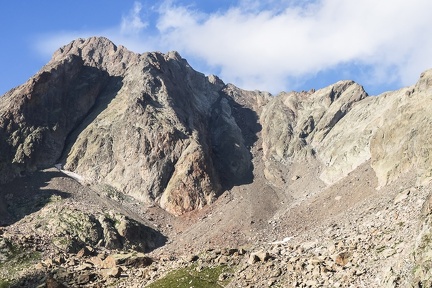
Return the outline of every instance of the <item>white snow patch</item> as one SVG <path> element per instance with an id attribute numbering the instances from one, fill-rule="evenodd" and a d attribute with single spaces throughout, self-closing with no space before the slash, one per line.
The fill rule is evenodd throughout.
<path id="1" fill-rule="evenodd" d="M 71 171 L 64 170 L 63 171 L 62 166 L 60 163 L 56 164 L 53 166 L 61 172 L 77 181 L 81 183 L 83 183 L 84 179 L 84 177 L 78 174 Z"/>
<path id="2" fill-rule="evenodd" d="M 269 244 L 276 245 L 280 244 L 284 244 L 290 241 L 293 237 L 286 237 L 281 241 L 270 242 Z"/>

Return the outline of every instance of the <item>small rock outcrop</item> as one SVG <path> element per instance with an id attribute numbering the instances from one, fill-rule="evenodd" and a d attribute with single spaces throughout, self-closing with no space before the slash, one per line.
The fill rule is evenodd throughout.
<path id="1" fill-rule="evenodd" d="M 63 251 L 71 253 L 76 253 L 87 245 L 104 247 L 108 249 L 147 251 L 155 249 L 160 241 L 160 235 L 154 230 L 133 219 L 119 213 L 114 212 L 104 213 L 99 212 L 83 211 L 75 207 L 56 205 L 50 205 L 37 212 L 33 220 L 35 228 L 33 232 L 41 237 L 48 237 L 54 246 Z"/>

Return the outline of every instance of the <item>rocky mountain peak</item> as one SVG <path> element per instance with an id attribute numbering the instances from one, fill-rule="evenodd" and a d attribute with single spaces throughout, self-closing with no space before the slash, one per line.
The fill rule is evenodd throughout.
<path id="1" fill-rule="evenodd" d="M 71 55 L 75 55 L 82 59 L 84 65 L 94 67 L 106 71 L 113 76 L 119 76 L 124 74 L 126 66 L 135 63 L 139 60 L 139 54 L 134 53 L 122 46 L 117 47 L 115 44 L 105 37 L 93 37 L 86 39 L 78 39 L 58 49 L 54 54 L 48 65 L 58 62 Z"/>
<path id="2" fill-rule="evenodd" d="M 225 161 L 218 158 L 226 145 L 235 147 L 239 152 L 240 162 L 235 164 L 238 179 L 242 179 L 245 173 L 250 173 L 250 155 L 239 128 L 231 113 L 229 97 L 221 91 L 225 84 L 215 76 L 206 76 L 192 69 L 187 62 L 177 52 L 136 54 L 101 37 L 94 37 L 87 39 L 78 39 L 59 49 L 48 64 L 28 82 L 1 100 L 17 107 L 14 111 L 3 104 L 5 116 L 2 120 L 5 150 L 10 152 L 3 154 L 5 180 L 12 176 L 51 166 L 60 161 L 65 168 L 81 175 L 89 185 L 104 183 L 145 202 L 151 203 L 155 201 L 172 213 L 178 214 L 198 208 L 213 201 L 227 183 L 221 177 L 227 170 Z M 219 127 L 213 131 L 223 130 L 216 139 L 211 132 L 216 121 Z M 225 143 L 230 139 L 236 139 L 236 143 Z M 124 146 L 124 139 L 128 139 L 128 145 Z"/>
<path id="3" fill-rule="evenodd" d="M 431 69 L 424 71 L 420 76 L 420 78 L 417 83 L 416 82 L 415 88 L 417 91 L 421 91 L 426 93 L 430 93 L 431 92 L 432 80 L 432 69 Z"/>

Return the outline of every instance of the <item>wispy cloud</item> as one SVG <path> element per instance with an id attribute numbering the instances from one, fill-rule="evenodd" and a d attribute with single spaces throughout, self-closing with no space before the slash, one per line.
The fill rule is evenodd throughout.
<path id="1" fill-rule="evenodd" d="M 317 2 L 311 2 L 305 6 L 289 6 L 282 10 L 246 10 L 234 7 L 221 14 L 208 15 L 205 19 L 194 11 L 181 6 L 170 6 L 161 11 L 158 26 L 165 43 L 170 47 L 176 47 L 189 55 L 195 55 L 205 60 L 209 65 L 220 67 L 222 79 L 231 79 L 240 85 L 265 89 L 278 90 L 286 89 L 291 80 L 301 77 L 310 77 L 317 73 L 341 64 L 363 65 L 372 73 L 365 81 L 378 85 L 387 81 L 400 81 L 404 84 L 410 84 L 417 78 L 420 71 L 432 65 L 431 41 L 427 40 L 432 30 L 432 19 L 426 15 L 432 8 L 432 2 L 425 0 L 416 0 L 409 3 L 405 1 L 384 1 L 364 0 L 360 1 L 324 0 Z M 171 15 L 182 15 L 176 18 Z"/>
<path id="2" fill-rule="evenodd" d="M 226 81 L 247 89 L 260 89 L 273 92 L 296 89 L 306 80 L 318 75 L 325 77 L 326 70 L 334 73 L 339 69 L 341 75 L 375 87 L 392 83 L 396 85 L 406 85 L 414 83 L 420 72 L 432 66 L 432 19 L 429 14 L 432 9 L 432 1 L 426 0 L 385 0 L 381 1 L 369 0 L 356 1 L 336 0 L 307 1 L 289 0 L 268 0 L 264 1 L 240 0 L 237 4 L 213 13 L 205 13 L 200 10 L 198 5 L 192 6 L 173 1 L 165 1 L 154 10 L 156 20 L 155 25 L 151 25 L 140 16 L 142 5 L 137 1 L 127 16 L 123 17 L 120 25 L 97 34 L 104 35 L 137 52 L 144 52 L 148 49 L 164 51 L 177 50 L 192 63 L 199 63 L 199 67 L 193 65 L 196 69 L 219 74 Z"/>
<path id="3" fill-rule="evenodd" d="M 142 20 L 140 15 L 142 8 L 142 4 L 139 2 L 134 2 L 133 9 L 131 10 L 127 16 L 123 16 L 122 18 L 121 25 L 121 30 L 120 30 L 122 34 L 127 35 L 139 34 L 142 30 L 148 26 L 148 23 Z"/>
<path id="4" fill-rule="evenodd" d="M 121 20 L 117 26 L 107 27 L 105 29 L 95 30 L 58 31 L 44 34 L 38 35 L 34 42 L 34 46 L 37 52 L 45 58 L 50 57 L 55 50 L 77 38 L 85 38 L 93 36 L 104 36 L 110 39 L 117 44 L 122 45 L 133 51 L 141 52 L 157 50 L 159 41 L 158 38 L 144 33 L 149 24 L 143 18 L 141 14 L 142 8 L 142 3 L 135 1 L 132 8 L 128 12 L 127 14 L 122 16 Z"/>

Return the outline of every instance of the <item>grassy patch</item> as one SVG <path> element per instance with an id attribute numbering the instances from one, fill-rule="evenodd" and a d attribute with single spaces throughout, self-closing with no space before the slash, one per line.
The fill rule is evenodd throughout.
<path id="1" fill-rule="evenodd" d="M 0 264 L 0 278 L 7 276 L 8 279 L 12 279 L 19 276 L 19 273 L 31 266 L 33 264 L 42 257 L 39 252 L 27 250 L 19 246 L 12 245 L 11 254 L 6 261 Z M 0 280 L 0 288 L 9 287 L 9 283 L 3 280 Z"/>
<path id="2" fill-rule="evenodd" d="M 68 248 L 72 245 L 72 241 L 64 236 L 60 237 L 55 237 L 52 239 L 52 243 L 57 247 L 63 250 L 68 250 Z"/>
<path id="3" fill-rule="evenodd" d="M 222 265 L 220 266 L 203 268 L 203 269 L 197 272 L 196 265 L 188 267 L 176 270 L 171 272 L 163 278 L 156 281 L 148 286 L 146 287 L 155 288 L 188 288 L 192 287 L 197 288 L 219 288 L 224 286 L 229 283 L 230 279 L 228 278 L 223 281 L 219 281 L 219 276 L 223 273 L 232 273 L 232 268 Z"/>

